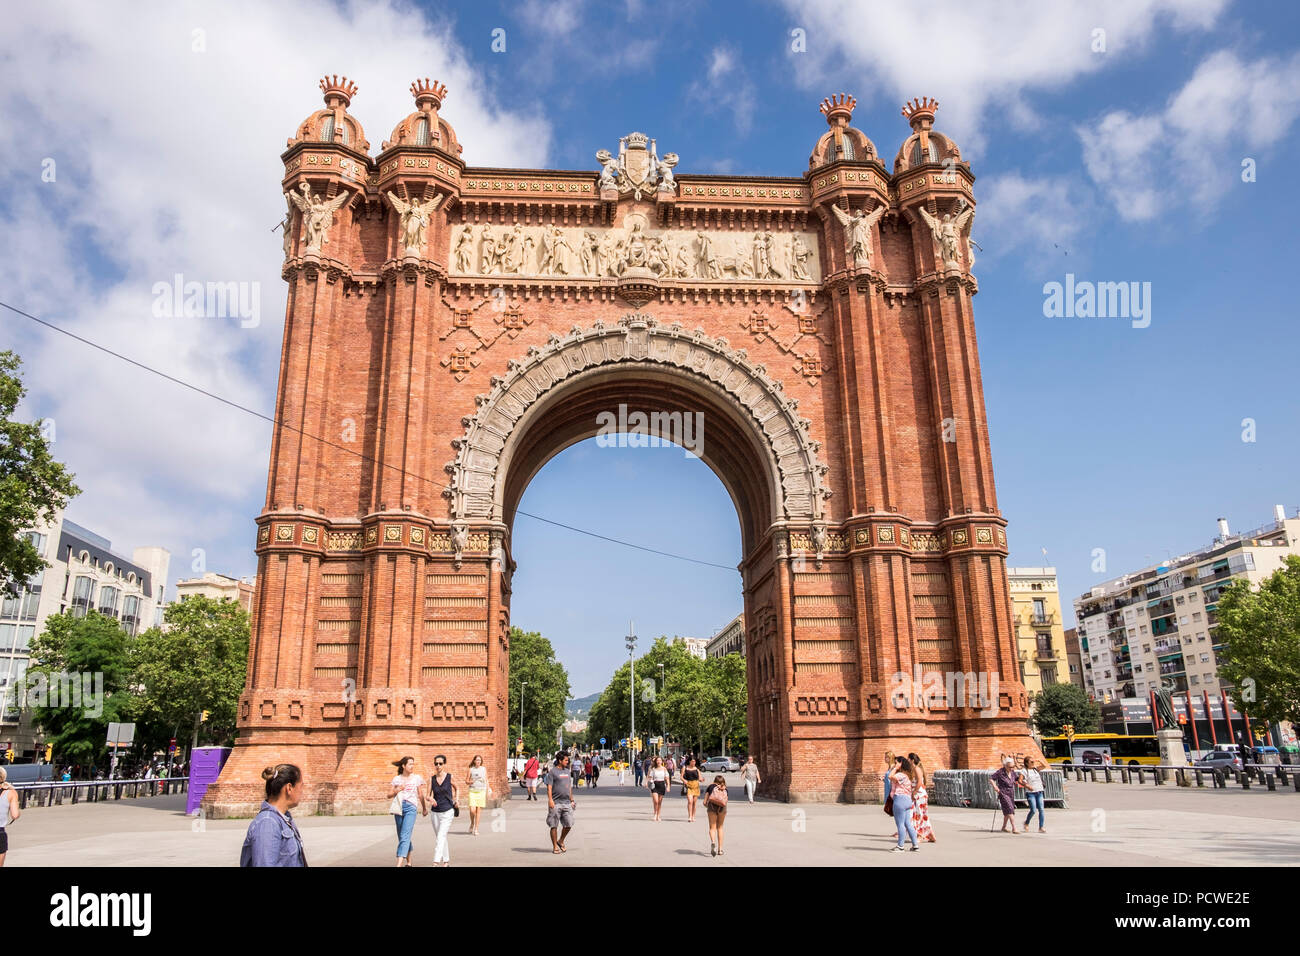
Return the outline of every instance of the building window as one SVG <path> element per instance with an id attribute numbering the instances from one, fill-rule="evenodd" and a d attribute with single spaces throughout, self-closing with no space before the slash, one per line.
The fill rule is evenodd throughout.
<path id="1" fill-rule="evenodd" d="M 429 146 L 429 122 L 427 117 L 422 117 L 417 120 L 415 138 L 415 145 L 420 146 Z"/>
<path id="2" fill-rule="evenodd" d="M 121 624 L 130 636 L 135 636 L 139 622 L 139 610 L 140 598 L 135 595 L 126 595 L 123 602 Z"/>
<path id="3" fill-rule="evenodd" d="M 332 113 L 323 117 L 321 125 L 321 133 L 320 138 L 322 142 L 332 142 L 334 137 L 335 123 L 334 115 Z"/>
<path id="4" fill-rule="evenodd" d="M 1176 605 L 1184 605 L 1185 601 L 1184 597 L 1180 595 L 1176 597 Z"/>
<path id="5" fill-rule="evenodd" d="M 12 624 L 0 624 L 0 651 L 8 651 L 12 650 L 13 640 L 16 625 Z"/>
<path id="6" fill-rule="evenodd" d="M 120 592 L 118 588 L 110 586 L 106 586 L 101 588 L 98 608 L 99 612 L 108 616 L 117 617 L 117 608 Z"/>
<path id="7" fill-rule="evenodd" d="M 35 625 L 19 625 L 17 628 L 17 639 L 15 645 L 15 651 L 26 651 L 29 647 L 35 632 Z"/>
<path id="8" fill-rule="evenodd" d="M 1202 612 L 1194 612 L 1192 615 L 1192 620 L 1198 622 L 1202 620 Z"/>
<path id="9" fill-rule="evenodd" d="M 1191 684 L 1199 684 L 1199 679 L 1197 675 L 1191 675 L 1189 679 Z"/>
<path id="10" fill-rule="evenodd" d="M 87 611 L 91 607 L 94 593 L 94 580 L 87 576 L 78 576 L 75 580 L 73 597 L 71 605 L 71 610 L 74 617 L 84 617 Z"/>
<path id="11" fill-rule="evenodd" d="M 1209 653 L 1202 653 L 1200 656 L 1200 663 L 1208 663 L 1210 658 Z"/>

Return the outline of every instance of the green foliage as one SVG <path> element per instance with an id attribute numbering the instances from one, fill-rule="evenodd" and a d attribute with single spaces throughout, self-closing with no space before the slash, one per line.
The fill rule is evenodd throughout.
<path id="1" fill-rule="evenodd" d="M 28 700 L 43 677 L 48 692 L 47 705 L 31 707 L 33 720 L 42 729 L 44 743 L 52 744 L 58 761 L 89 763 L 106 752 L 107 723 L 133 721 L 140 702 L 130 692 L 131 677 L 130 640 L 115 619 L 90 611 L 83 619 L 61 614 L 50 616 L 43 631 L 33 639 L 30 650 L 33 663 L 27 672 Z M 75 675 L 83 692 L 80 699 L 61 693 L 56 701 L 52 688 L 67 686 L 62 674 Z M 103 700 L 86 701 L 84 691 L 87 685 L 81 675 L 89 675 L 94 689 L 102 688 Z"/>
<path id="2" fill-rule="evenodd" d="M 1284 566 L 1261 582 L 1258 590 L 1252 590 L 1246 581 L 1239 579 L 1223 590 L 1216 607 L 1218 622 L 1215 637 L 1224 644 L 1219 654 L 1219 674 L 1233 684 L 1232 701 L 1239 710 L 1268 723 L 1284 721 L 1300 724 L 1300 557 L 1286 557 Z"/>
<path id="3" fill-rule="evenodd" d="M 1076 734 L 1091 733 L 1099 730 L 1101 714 L 1099 705 L 1089 699 L 1083 688 L 1068 682 L 1048 685 L 1035 699 L 1035 708 L 1032 720 L 1039 734 L 1043 736 L 1056 736 L 1061 734 L 1063 725 L 1072 724 Z"/>
<path id="4" fill-rule="evenodd" d="M 63 465 L 52 457 L 40 423 L 27 424 L 14 421 L 13 415 L 26 390 L 17 374 L 22 361 L 12 351 L 1 351 L 0 356 L 0 584 L 9 594 L 18 594 L 23 582 L 47 566 L 33 545 L 20 533 L 42 522 L 52 521 L 56 512 L 80 491 Z"/>
<path id="5" fill-rule="evenodd" d="M 701 660 L 691 655 L 684 645 L 661 636 L 635 664 L 637 733 L 644 739 L 666 732 L 669 739 L 680 743 L 687 749 L 713 754 L 727 737 L 733 750 L 744 749 L 747 743 L 747 690 L 744 660 L 739 654 Z M 631 716 L 631 666 L 625 662 L 617 671 L 591 711 L 588 728 L 590 738 L 622 739 L 629 733 Z M 661 680 L 659 665 L 664 664 Z"/>
<path id="6" fill-rule="evenodd" d="M 567 672 L 557 660 L 551 642 L 536 632 L 525 632 L 513 626 L 510 632 L 509 692 L 509 736 L 511 751 L 520 734 L 519 715 L 521 685 L 525 681 L 523 704 L 525 750 L 529 752 L 556 750 L 556 735 L 565 719 L 565 703 L 569 698 L 570 690 Z"/>
<path id="7" fill-rule="evenodd" d="M 245 682 L 250 640 L 250 616 L 237 601 L 196 596 L 167 606 L 165 614 L 166 630 L 152 628 L 141 634 L 134 644 L 134 675 L 142 695 L 142 718 L 166 731 L 168 737 L 177 737 L 179 743 L 192 734 L 203 734 L 202 743 L 222 744 L 233 740 L 238 699 Z M 200 723 L 200 713 L 209 710 L 209 720 Z"/>

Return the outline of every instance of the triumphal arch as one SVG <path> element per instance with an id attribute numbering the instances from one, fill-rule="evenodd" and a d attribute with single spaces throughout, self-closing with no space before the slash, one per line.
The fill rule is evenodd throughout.
<path id="1" fill-rule="evenodd" d="M 482 752 L 501 794 L 506 776 L 512 519 L 529 479 L 560 449 L 596 434 L 600 420 L 622 404 L 650 416 L 703 415 L 701 454 L 730 492 L 741 522 L 750 737 L 769 794 L 793 800 L 862 800 L 878 795 L 883 750 L 919 751 L 932 767 L 988 766 L 1000 752 L 1030 747 L 1005 570 L 1005 522 L 997 507 L 973 317 L 972 174 L 954 142 L 933 128 L 937 102 L 919 98 L 902 109 L 911 129 L 890 163 L 851 121 L 855 100 L 843 94 L 824 100 L 807 170 L 788 178 L 701 174 L 640 131 L 595 152 L 592 170 L 470 168 L 442 107 L 447 88 L 423 79 L 411 85 L 416 105 L 374 154 L 350 106 L 357 87 L 344 77 L 325 78 L 325 106 L 300 123 L 284 154 L 284 276 L 289 288 L 266 506 L 255 521 L 259 574 L 247 685 L 239 705 L 240 742 L 206 802 L 218 815 L 256 809 L 264 765 L 294 761 L 308 773 L 310 812 L 382 811 L 393 759 L 412 753 L 426 769 L 439 751 L 456 767 Z"/>

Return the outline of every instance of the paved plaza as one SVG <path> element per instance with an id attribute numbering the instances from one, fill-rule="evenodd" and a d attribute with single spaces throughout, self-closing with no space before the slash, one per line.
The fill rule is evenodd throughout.
<path id="1" fill-rule="evenodd" d="M 995 812 L 932 806 L 930 812 L 938 843 L 924 845 L 919 853 L 893 854 L 894 826 L 877 805 L 746 803 L 737 778 L 726 823 L 726 856 L 712 860 L 703 806 L 695 823 L 687 824 L 685 801 L 675 791 L 666 799 L 662 822 L 652 822 L 648 792 L 614 784 L 578 791 L 577 823 L 563 856 L 552 855 L 546 826 L 544 790 L 538 802 L 525 802 L 521 790 L 499 811 L 485 810 L 480 837 L 469 836 L 467 810 L 453 824 L 450 847 L 452 866 L 802 866 L 1084 865 L 1089 866 L 1276 866 L 1300 864 L 1300 795 L 1292 791 L 1188 789 L 1096 783 L 1067 783 L 1069 809 L 1048 809 L 1048 832 L 1013 836 L 989 831 Z M 7 866 L 228 866 L 237 864 L 247 820 L 200 820 L 184 817 L 184 795 L 29 809 L 11 829 Z M 314 866 L 393 866 L 396 840 L 391 816 L 304 817 L 299 820 L 309 863 Z M 434 841 L 428 817 L 417 824 L 412 861 L 418 866 L 431 866 Z"/>

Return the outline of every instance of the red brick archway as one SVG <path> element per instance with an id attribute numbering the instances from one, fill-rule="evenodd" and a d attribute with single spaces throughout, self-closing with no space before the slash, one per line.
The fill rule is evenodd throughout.
<path id="1" fill-rule="evenodd" d="M 283 156 L 291 206 L 283 272 L 289 292 L 267 503 L 258 520 L 257 613 L 237 748 L 206 804 L 219 815 L 255 810 L 263 765 L 289 761 L 305 767 L 311 787 L 307 812 L 379 811 L 392 759 L 446 752 L 454 766 L 482 752 L 505 793 L 511 523 L 527 483 L 556 452 L 597 432 L 599 416 L 623 405 L 648 415 L 703 414 L 702 454 L 731 494 L 742 528 L 751 736 L 769 793 L 795 800 L 873 799 L 883 750 L 918 750 L 934 766 L 978 765 L 1030 745 L 1005 575 L 1005 522 L 996 506 L 971 306 L 976 288 L 966 239 L 973 179 L 954 144 L 932 128 L 935 103 L 908 104 L 912 130 L 890 171 L 851 119 L 851 99 L 825 101 L 828 124 L 800 178 L 674 175 L 678 159 L 638 133 L 599 157 L 601 173 L 467 168 L 436 84 L 415 83 L 416 105 L 375 159 L 349 106 L 356 87 L 327 77 L 326 106 L 304 122 Z M 895 693 L 914 673 L 995 677 L 992 701 L 955 701 Z"/>

